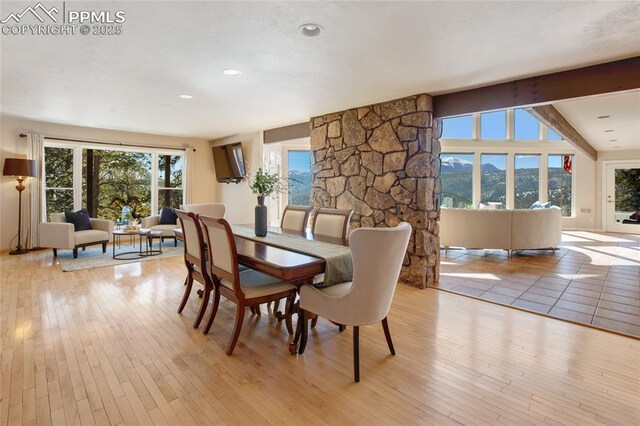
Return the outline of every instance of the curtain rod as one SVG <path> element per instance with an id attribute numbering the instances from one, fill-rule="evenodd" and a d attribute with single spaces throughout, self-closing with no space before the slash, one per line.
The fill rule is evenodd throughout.
<path id="1" fill-rule="evenodd" d="M 44 136 L 45 139 L 61 141 L 84 143 L 115 146 L 134 147 L 141 148 L 164 149 L 162 148 L 181 150 L 186 151 L 187 149 L 191 149 L 196 153 L 196 149 L 191 146 L 184 147 L 166 146 L 162 146 L 160 147 L 147 145 L 135 144 L 130 144 L 118 142 L 105 142 L 85 140 L 76 139 L 68 138 L 62 138 L 56 137 Z M 28 136 L 22 132 L 19 136 L 21 138 L 25 138 Z"/>

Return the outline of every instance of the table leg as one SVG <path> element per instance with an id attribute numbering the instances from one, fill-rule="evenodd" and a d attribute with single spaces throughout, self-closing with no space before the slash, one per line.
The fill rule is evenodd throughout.
<path id="1" fill-rule="evenodd" d="M 291 355 L 295 355 L 297 352 L 298 348 L 298 344 L 300 339 L 302 328 L 302 322 L 299 315 L 299 319 L 297 323 L 294 337 L 289 346 L 289 351 Z M 300 316 L 300 310 L 299 312 L 298 310 L 299 314 Z"/>

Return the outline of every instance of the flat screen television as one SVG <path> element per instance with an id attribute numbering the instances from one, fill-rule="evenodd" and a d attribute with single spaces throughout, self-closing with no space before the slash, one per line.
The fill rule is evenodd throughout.
<path id="1" fill-rule="evenodd" d="M 245 177 L 245 172 L 243 154 L 241 143 L 234 143 L 232 144 L 217 146 L 212 148 L 216 177 L 218 182 L 223 183 L 237 183 Z"/>

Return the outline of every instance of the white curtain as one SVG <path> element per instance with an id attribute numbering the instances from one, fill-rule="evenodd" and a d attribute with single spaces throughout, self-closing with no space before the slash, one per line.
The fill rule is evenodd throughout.
<path id="1" fill-rule="evenodd" d="M 194 162 L 193 155 L 194 149 L 192 148 L 185 149 L 183 169 L 184 183 L 184 204 L 190 204 L 192 201 L 192 180 L 193 160 Z"/>
<path id="2" fill-rule="evenodd" d="M 36 161 L 36 176 L 30 179 L 28 186 L 29 203 L 29 207 L 26 212 L 27 220 L 22 222 L 29 224 L 26 234 L 26 239 L 25 244 L 26 248 L 32 248 L 39 247 L 39 224 L 45 220 L 44 208 L 44 136 L 39 134 L 33 134 L 31 133 L 27 135 L 27 157 Z"/>

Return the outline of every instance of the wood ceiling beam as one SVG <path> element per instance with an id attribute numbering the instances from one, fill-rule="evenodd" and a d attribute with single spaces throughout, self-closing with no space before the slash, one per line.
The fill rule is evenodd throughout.
<path id="1" fill-rule="evenodd" d="M 507 108 L 530 106 L 559 101 L 569 99 L 631 90 L 640 88 L 640 56 L 561 72 L 527 78 L 458 92 L 433 96 L 434 118 L 439 118 Z"/>
<path id="2" fill-rule="evenodd" d="M 597 160 L 597 151 L 564 117 L 554 106 L 549 104 L 527 108 L 528 111 L 544 124 L 552 129 L 562 136 L 566 140 L 575 146 L 593 160 Z"/>

